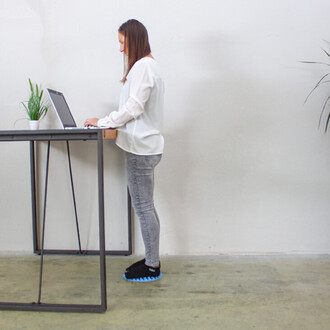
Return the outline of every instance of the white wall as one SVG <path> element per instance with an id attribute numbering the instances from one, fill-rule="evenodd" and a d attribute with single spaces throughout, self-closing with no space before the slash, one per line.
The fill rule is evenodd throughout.
<path id="1" fill-rule="evenodd" d="M 172 0 L 161 1 L 141 0 L 112 1 L 108 0 L 42 0 L 38 1 L 0 0 L 0 106 L 2 117 L 1 130 L 27 128 L 27 122 L 19 119 L 25 116 L 19 102 L 28 96 L 27 78 L 64 92 L 79 126 L 89 116 L 103 116 L 117 107 L 122 69 L 122 58 L 117 40 L 117 30 L 120 24 L 130 18 L 140 19 L 148 27 L 153 54 L 162 65 L 166 84 L 166 103 L 165 128 L 166 148 L 163 159 L 157 170 L 156 202 L 161 219 L 161 254 L 256 253 L 281 252 L 293 253 L 330 253 L 330 215 L 330 149 L 329 136 L 317 129 L 318 116 L 328 93 L 326 86 L 318 90 L 305 106 L 304 99 L 317 81 L 326 72 L 323 67 L 301 64 L 301 60 L 327 60 L 320 47 L 330 48 L 322 39 L 329 40 L 329 20 L 330 4 L 328 0 L 280 0 L 276 1 Z M 1 251 L 31 251 L 28 148 L 24 143 L 0 144 L 1 157 L 0 246 Z M 83 236 L 89 247 L 97 246 L 93 216 L 96 211 L 95 152 L 91 144 L 77 143 L 73 146 L 73 162 L 78 182 L 78 202 L 82 207 Z M 116 247 L 125 247 L 125 228 L 119 228 L 125 217 L 124 156 L 111 141 L 105 144 L 106 158 L 107 226 L 120 231 L 107 240 Z M 64 147 L 57 144 L 54 148 L 50 195 L 62 195 L 60 217 L 56 203 L 49 205 L 48 245 L 58 245 L 58 232 L 64 235 L 63 246 L 71 242 L 69 220 L 71 213 L 68 186 L 55 186 L 57 175 L 66 176 Z M 59 127 L 55 114 L 51 111 L 42 123 L 42 129 Z M 136 230 L 135 253 L 144 253 L 140 233 Z M 42 169 L 45 145 L 41 144 L 38 149 Z"/>

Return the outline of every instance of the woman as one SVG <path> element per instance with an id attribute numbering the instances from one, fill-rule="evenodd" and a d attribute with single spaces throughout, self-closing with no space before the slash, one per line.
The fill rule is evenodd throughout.
<path id="1" fill-rule="evenodd" d="M 145 247 L 145 259 L 139 261 L 127 268 L 123 276 L 126 280 L 145 282 L 157 280 L 161 277 L 159 257 L 159 232 L 160 228 L 159 219 L 153 203 L 154 177 L 154 169 L 161 159 L 164 146 L 164 140 L 161 134 L 164 97 L 164 86 L 159 66 L 151 54 L 147 31 L 143 24 L 136 20 L 129 20 L 121 25 L 118 31 L 118 36 L 120 44 L 120 52 L 124 53 L 125 72 L 122 81 L 123 85 L 120 98 L 119 110 L 114 112 L 102 119 L 94 118 L 85 120 L 85 126 L 93 126 L 114 128 L 118 129 L 117 145 L 126 152 L 126 165 L 128 185 L 134 209 L 139 218 L 141 230 Z"/>

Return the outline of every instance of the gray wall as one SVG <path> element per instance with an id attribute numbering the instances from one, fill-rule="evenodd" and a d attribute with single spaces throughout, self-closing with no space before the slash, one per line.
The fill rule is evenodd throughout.
<path id="1" fill-rule="evenodd" d="M 328 0 L 287 0 L 271 1 L 249 0 L 162 1 L 140 0 L 132 1 L 42 0 L 38 1 L 0 0 L 0 88 L 1 130 L 28 128 L 24 110 L 18 104 L 28 96 L 27 78 L 63 92 L 79 125 L 88 117 L 103 116 L 117 108 L 123 67 L 116 32 L 120 24 L 130 18 L 140 19 L 148 28 L 154 57 L 162 64 L 166 85 L 165 139 L 166 147 L 163 160 L 157 169 L 156 202 L 161 219 L 161 254 L 266 253 L 329 253 L 330 175 L 330 150 L 329 137 L 316 127 L 323 103 L 328 95 L 328 88 L 323 85 L 304 106 L 304 99 L 326 70 L 321 66 L 302 64 L 301 60 L 328 61 L 320 47 L 329 48 L 329 20 L 330 4 Z M 23 143 L 0 144 L 1 159 L 0 246 L 1 251 L 32 251 L 31 235 L 28 145 Z M 53 146 L 46 238 L 48 247 L 74 247 L 72 210 L 64 146 L 60 143 Z M 92 143 L 77 142 L 71 145 L 84 247 L 97 248 L 97 212 L 95 159 L 96 153 Z M 107 248 L 126 248 L 125 187 L 124 154 L 109 140 L 105 145 Z M 41 128 L 59 128 L 57 119 L 52 109 L 41 124 Z M 43 178 L 45 144 L 38 145 L 39 179 Z M 135 248 L 137 253 L 144 253 L 141 238 L 136 222 Z"/>

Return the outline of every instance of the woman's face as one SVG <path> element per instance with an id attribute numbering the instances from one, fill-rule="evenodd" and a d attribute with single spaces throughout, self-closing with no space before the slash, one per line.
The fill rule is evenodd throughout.
<path id="1" fill-rule="evenodd" d="M 127 44 L 125 48 L 125 37 L 120 31 L 118 34 L 118 37 L 120 45 L 120 52 L 124 52 L 126 56 L 127 55 L 128 57 L 128 53 Z"/>

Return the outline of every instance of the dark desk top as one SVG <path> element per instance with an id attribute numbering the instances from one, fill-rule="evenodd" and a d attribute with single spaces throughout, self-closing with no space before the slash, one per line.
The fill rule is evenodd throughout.
<path id="1" fill-rule="evenodd" d="M 85 129 L 70 129 L 32 130 L 0 130 L 0 141 L 47 141 L 52 140 L 56 141 L 71 140 L 96 140 L 100 137 L 103 139 L 115 139 L 117 136 L 117 130 L 113 129 Z"/>

